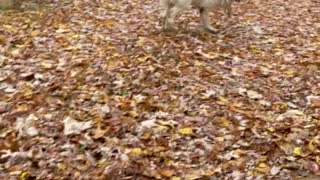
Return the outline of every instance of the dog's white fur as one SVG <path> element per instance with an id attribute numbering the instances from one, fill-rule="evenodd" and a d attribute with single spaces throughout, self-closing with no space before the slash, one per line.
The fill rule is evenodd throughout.
<path id="1" fill-rule="evenodd" d="M 231 4 L 233 0 L 160 0 L 160 5 L 162 6 L 163 10 L 162 14 L 161 15 L 163 19 L 163 28 L 164 30 L 173 29 L 174 25 L 175 17 L 179 12 L 190 7 L 194 7 L 200 10 L 201 23 L 206 29 L 212 32 L 217 32 L 217 29 L 216 29 L 210 25 L 209 18 L 208 14 L 211 9 L 219 8 L 223 8 L 230 18 L 231 14 Z"/>

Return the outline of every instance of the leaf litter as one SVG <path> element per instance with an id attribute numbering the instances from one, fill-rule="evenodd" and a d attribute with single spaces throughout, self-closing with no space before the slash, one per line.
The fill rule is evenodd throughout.
<path id="1" fill-rule="evenodd" d="M 177 19 L 178 31 L 163 33 L 160 26 L 158 1 L 119 0 L 113 1 L 102 0 L 98 1 L 45 1 L 45 6 L 36 10 L 12 11 L 0 11 L 0 175 L 1 179 L 59 179 L 71 176 L 76 179 L 276 179 L 290 179 L 317 178 L 320 174 L 319 168 L 320 77 L 320 35 L 320 1 L 308 0 L 284 1 L 280 0 L 260 1 L 256 0 L 234 3 L 234 16 L 230 19 L 224 20 L 220 11 L 210 14 L 214 24 L 220 31 L 216 34 L 207 33 L 195 23 L 197 16 L 196 11 L 187 11 Z"/>

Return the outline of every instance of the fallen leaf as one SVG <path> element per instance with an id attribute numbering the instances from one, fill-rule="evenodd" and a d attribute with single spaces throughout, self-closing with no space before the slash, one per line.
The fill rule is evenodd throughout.
<path id="1" fill-rule="evenodd" d="M 302 155 L 302 151 L 300 147 L 295 147 L 293 151 L 294 154 L 300 156 Z"/>
<path id="2" fill-rule="evenodd" d="M 202 172 L 199 170 L 193 170 L 195 171 L 190 171 L 185 174 L 184 177 L 185 180 L 192 180 L 201 179 L 203 176 Z"/>
<path id="3" fill-rule="evenodd" d="M 158 172 L 163 176 L 166 177 L 172 177 L 175 173 L 175 171 L 171 169 L 162 169 Z"/>
<path id="4" fill-rule="evenodd" d="M 271 169 L 267 164 L 262 162 L 263 163 L 259 163 L 256 168 L 259 172 L 268 173 Z"/>
<path id="5" fill-rule="evenodd" d="M 93 137 L 94 139 L 98 139 L 102 137 L 104 137 L 105 133 L 109 131 L 109 128 L 105 129 L 101 129 L 101 128 L 99 125 L 94 132 L 94 136 Z"/>
<path id="6" fill-rule="evenodd" d="M 138 117 L 139 115 L 137 111 L 131 110 L 133 111 L 129 111 L 129 115 L 134 118 Z"/>
<path id="7" fill-rule="evenodd" d="M 251 99 L 259 99 L 263 98 L 263 96 L 257 92 L 252 90 L 248 90 L 247 93 L 248 97 Z"/>
<path id="8" fill-rule="evenodd" d="M 31 114 L 26 118 L 17 118 L 16 127 L 16 128 L 19 132 L 21 135 L 26 134 L 32 137 L 32 136 L 36 136 L 40 133 L 39 132 L 35 126 L 36 121 L 38 121 L 38 117 L 33 114 Z"/>
<path id="9" fill-rule="evenodd" d="M 308 96 L 307 98 L 307 102 L 308 106 L 312 107 L 313 108 L 320 108 L 320 96 Z"/>
<path id="10" fill-rule="evenodd" d="M 273 166 L 270 171 L 271 176 L 272 175 L 276 175 L 280 172 L 281 168 L 276 166 Z"/>
<path id="11" fill-rule="evenodd" d="M 131 151 L 132 153 L 140 155 L 138 154 L 141 154 L 143 152 L 141 148 L 133 148 Z"/>
<path id="12" fill-rule="evenodd" d="M 193 134 L 193 129 L 190 127 L 183 127 L 185 128 L 180 128 L 178 131 L 180 134 L 187 135 Z"/>
<path id="13" fill-rule="evenodd" d="M 75 120 L 68 116 L 63 120 L 64 124 L 64 134 L 67 135 L 75 134 L 79 134 L 83 131 L 92 127 L 92 122 L 90 121 L 84 122 L 80 122 Z"/>

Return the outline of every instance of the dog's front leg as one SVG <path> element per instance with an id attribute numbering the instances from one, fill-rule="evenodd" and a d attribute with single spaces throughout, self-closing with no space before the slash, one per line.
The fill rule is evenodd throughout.
<path id="1" fill-rule="evenodd" d="M 210 30 L 208 31 L 215 33 L 219 31 L 210 25 L 209 16 L 209 9 L 207 8 L 200 7 L 199 9 L 200 13 L 201 23 L 204 27 L 205 29 Z"/>

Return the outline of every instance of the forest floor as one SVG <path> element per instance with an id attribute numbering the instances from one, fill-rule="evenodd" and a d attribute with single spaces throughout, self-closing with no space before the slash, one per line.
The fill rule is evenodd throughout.
<path id="1" fill-rule="evenodd" d="M 162 32 L 159 20 L 159 0 L 102 0 L 98 1 L 76 0 L 72 3 L 55 2 L 39 9 L 22 11 L 8 10 L 0 11 L 0 179 L 170 179 L 174 180 L 213 179 L 282 179 L 317 178 L 320 173 L 320 0 L 245 0 L 233 4 L 233 18 L 227 19 L 221 11 L 212 12 L 210 19 L 219 32 L 210 33 L 200 27 L 198 13 L 195 9 L 186 11 L 177 18 L 178 29 L 173 32 Z"/>

